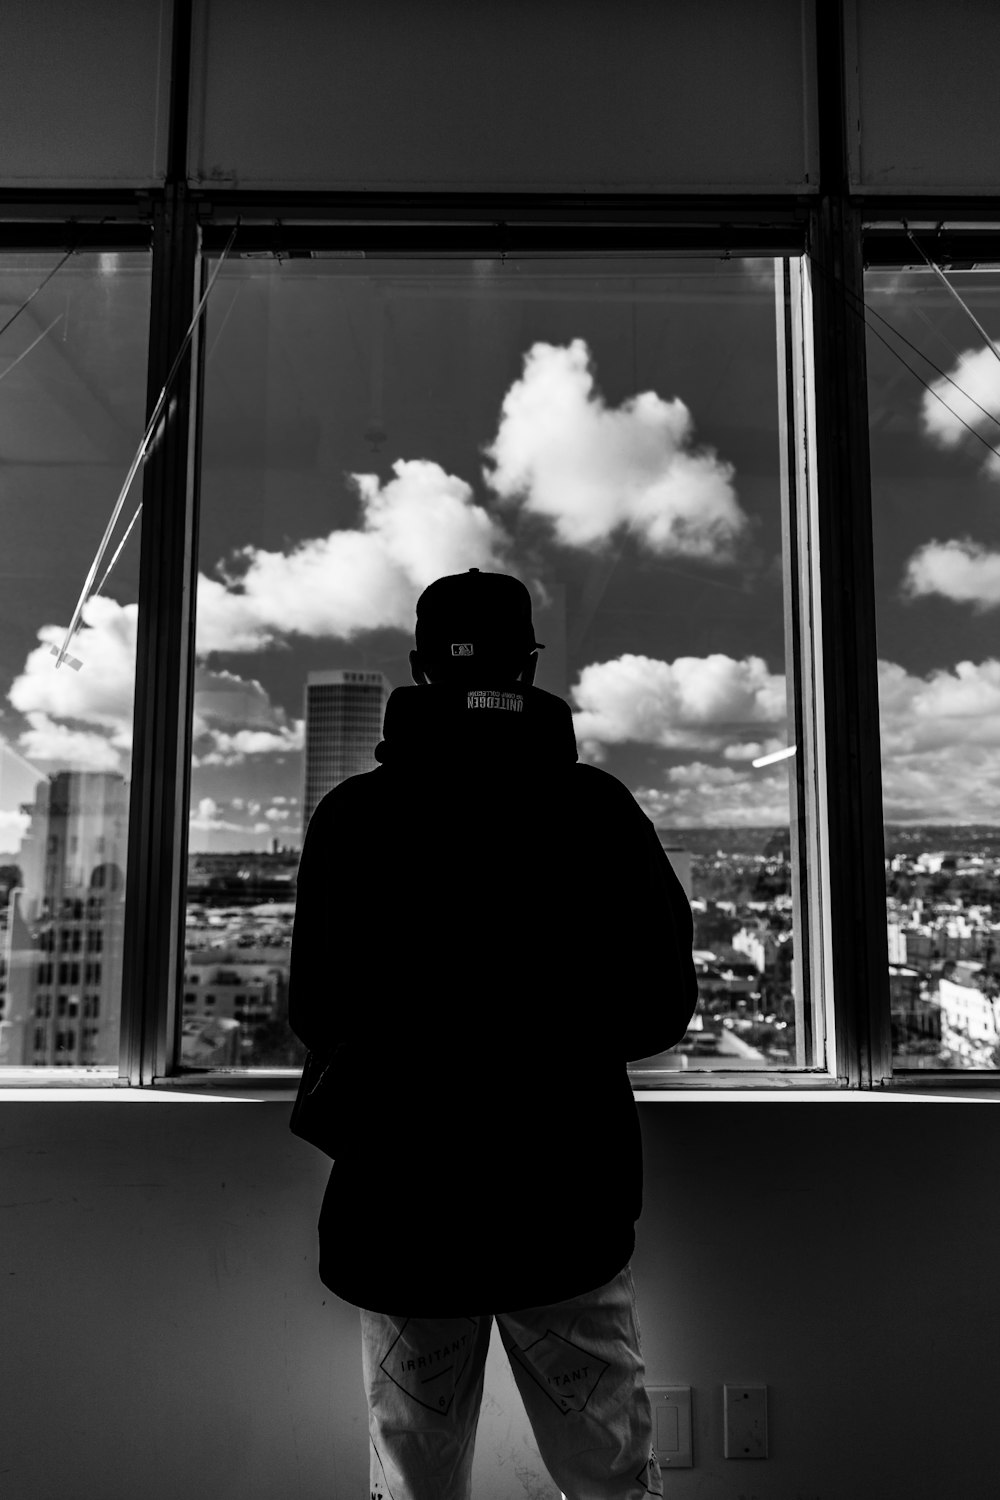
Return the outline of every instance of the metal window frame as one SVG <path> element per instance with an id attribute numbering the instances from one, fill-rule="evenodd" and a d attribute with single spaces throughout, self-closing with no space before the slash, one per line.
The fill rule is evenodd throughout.
<path id="1" fill-rule="evenodd" d="M 779 408 L 783 425 L 783 592 L 786 614 L 786 662 L 791 664 L 793 688 L 797 838 L 792 843 L 792 876 L 800 917 L 795 937 L 795 987 L 798 1029 L 800 1010 L 803 1024 L 822 1026 L 822 1040 L 811 1035 L 808 1051 L 823 1058 L 827 1071 L 837 1075 L 830 1042 L 836 1035 L 829 913 L 829 856 L 825 811 L 828 803 L 822 658 L 822 579 L 818 541 L 819 496 L 816 467 L 815 375 L 811 332 L 813 312 L 808 261 L 804 259 L 785 261 L 783 283 L 778 294 L 779 374 L 784 373 L 785 389 Z"/>
<path id="2" fill-rule="evenodd" d="M 196 575 L 201 342 L 197 335 L 174 387 L 171 418 L 144 468 L 137 656 L 119 1084 L 215 1087 L 221 1084 L 285 1087 L 298 1075 L 285 1069 L 178 1071 L 176 1037 L 183 966 L 183 941 Z M 646 254 L 671 257 L 802 253 L 807 217 L 801 202 L 742 221 L 736 231 L 717 205 L 682 210 L 679 223 L 675 204 L 624 213 L 598 200 L 510 206 L 503 202 L 431 205 L 429 217 L 418 223 L 413 202 L 382 203 L 375 223 L 358 223 L 359 203 L 336 203 L 327 220 L 240 227 L 233 252 L 270 250 L 290 256 L 375 246 L 378 252 L 459 255 L 482 253 Z M 111 225 L 82 217 L 107 208 L 82 198 L 64 206 L 65 220 L 22 221 L 23 204 L 0 206 L 17 215 L 1 238 L 22 247 L 57 247 L 68 240 L 88 247 L 150 244 L 153 258 L 146 411 L 151 411 L 193 311 L 210 252 L 222 248 L 238 218 L 230 198 L 211 203 L 178 183 L 157 195 L 137 196 L 130 208 L 136 223 Z M 707 1087 L 817 1085 L 818 1074 L 735 1074 L 689 1075 L 683 1086 Z M 64 1068 L 52 1080 L 32 1074 L 32 1084 L 66 1085 L 82 1080 Z"/>
<path id="3" fill-rule="evenodd" d="M 467 222 L 474 209 L 453 205 L 459 224 L 436 218 L 414 223 L 414 204 L 405 205 L 406 223 L 384 215 L 373 223 L 357 222 L 358 205 L 351 205 L 351 223 L 286 222 L 248 226 L 232 211 L 202 228 L 204 255 L 218 255 L 238 225 L 230 254 L 294 259 L 343 254 L 455 257 L 482 255 L 581 255 L 734 258 L 735 241 L 740 241 L 742 255 L 770 256 L 790 263 L 800 303 L 804 272 L 801 263 L 807 237 L 807 215 L 798 204 L 784 222 L 744 224 L 737 236 L 708 214 L 701 225 L 637 222 L 594 226 L 604 210 L 603 205 L 560 207 L 557 223 L 553 210 L 534 205 L 542 223 L 524 223 L 499 200 L 475 223 Z M 787 390 L 797 392 L 788 413 L 789 474 L 782 500 L 786 578 L 786 661 L 804 731 L 796 767 L 800 833 L 795 859 L 800 901 L 798 912 L 800 929 L 809 924 L 808 953 L 829 954 L 824 917 L 827 874 L 820 834 L 825 822 L 817 800 L 817 768 L 823 765 L 823 748 L 816 738 L 820 717 L 800 699 L 823 676 L 814 649 L 798 630 L 800 616 L 818 629 L 815 463 L 812 407 L 802 383 L 811 369 L 811 323 L 799 306 L 794 314 L 783 287 L 779 297 L 789 303 L 789 343 L 786 349 L 779 338 L 779 365 L 786 365 Z M 823 1038 L 821 1062 L 774 1072 L 650 1072 L 631 1075 L 635 1087 L 696 1089 L 715 1088 L 817 1088 L 837 1085 L 837 1075 Z M 287 1070 L 234 1068 L 176 1071 L 155 1080 L 163 1085 L 287 1081 Z M 809 989 L 818 986 L 825 1033 L 833 1035 L 830 975 L 820 966 L 810 973 Z"/>
<path id="4" fill-rule="evenodd" d="M 896 199 L 865 200 L 865 212 L 861 228 L 863 268 L 926 269 L 926 265 L 905 231 L 909 227 L 924 253 L 945 270 L 968 270 L 988 266 L 1000 269 L 1000 197 L 965 200 L 914 199 L 902 204 Z M 882 1079 L 882 1087 L 959 1095 L 1000 1089 L 1000 1069 L 911 1069 L 894 1064 L 890 1056 L 889 1076 Z"/>

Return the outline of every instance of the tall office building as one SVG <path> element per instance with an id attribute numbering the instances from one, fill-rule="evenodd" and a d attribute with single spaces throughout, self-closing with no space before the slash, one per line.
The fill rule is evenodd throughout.
<path id="1" fill-rule="evenodd" d="M 316 805 L 329 790 L 350 776 L 376 768 L 374 750 L 381 737 L 385 706 L 391 686 L 382 672 L 346 670 L 309 673 L 305 693 L 305 746 L 304 757 L 303 836 Z"/>
<path id="2" fill-rule="evenodd" d="M 18 858 L 23 883 L 10 891 L 6 935 L 7 1001 L 0 1029 L 0 1062 L 25 1066 L 117 1064 L 121 990 L 129 788 L 120 774 L 62 771 L 38 783 L 34 803 L 24 805 L 31 818 Z"/>

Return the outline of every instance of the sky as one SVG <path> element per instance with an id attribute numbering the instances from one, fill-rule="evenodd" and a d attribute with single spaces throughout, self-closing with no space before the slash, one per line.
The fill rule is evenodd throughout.
<path id="1" fill-rule="evenodd" d="M 383 670 L 391 686 L 407 685 L 416 597 L 434 578 L 471 567 L 516 573 L 532 591 L 541 661 L 535 683 L 570 702 L 581 756 L 620 777 L 662 827 L 787 824 L 790 761 L 755 769 L 751 761 L 787 745 L 777 380 L 772 262 L 579 262 L 235 262 L 222 272 L 208 313 L 191 820 L 192 850 L 299 844 L 303 688 L 308 671 L 342 666 Z M 869 273 L 871 320 L 897 352 L 869 337 L 872 476 L 885 808 L 889 821 L 996 822 L 1000 787 L 1000 675 L 995 628 L 1000 599 L 1000 459 L 989 447 L 1000 432 L 1000 357 L 931 273 Z M 0 496 L 11 537 L 0 661 L 0 856 L 16 856 L 33 779 L 65 766 L 129 773 L 139 525 L 102 593 L 88 601 L 73 648 L 80 670 L 54 662 L 141 431 L 144 269 L 122 257 L 93 258 L 50 282 L 0 339 Z M 952 278 L 986 328 L 1000 337 L 996 275 L 958 273 Z M 0 276 L 1 325 L 48 267 L 24 257 Z M 937 371 L 900 341 L 891 326 L 936 361 Z M 114 543 L 140 497 L 135 488 Z"/>

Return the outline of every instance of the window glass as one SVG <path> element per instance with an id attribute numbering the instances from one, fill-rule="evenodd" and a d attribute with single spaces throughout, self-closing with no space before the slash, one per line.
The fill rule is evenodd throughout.
<path id="1" fill-rule="evenodd" d="M 102 591 L 89 599 L 65 661 L 57 656 L 144 429 L 150 265 L 145 253 L 0 254 L 0 496 L 4 518 L 0 743 L 0 1063 L 9 1067 L 67 1066 L 117 1069 L 134 679 L 140 527 L 135 525 Z M 138 485 L 123 513 L 130 520 L 139 499 Z M 110 549 L 95 583 L 100 583 L 114 552 Z M 114 549 L 124 536 L 124 523 L 113 539 Z"/>
<path id="2" fill-rule="evenodd" d="M 1000 271 L 948 271 L 947 278 L 961 304 L 930 268 L 867 272 L 869 391 L 887 909 L 894 1066 L 900 1069 L 996 1069 L 1000 1064 L 1000 1010 L 996 957 L 1000 927 L 996 880 L 1000 848 L 1000 666 L 996 637 L 1000 599 L 1000 355 L 989 340 L 1000 337 Z"/>
<path id="3" fill-rule="evenodd" d="M 319 797 L 343 777 L 372 768 L 387 692 L 409 683 L 415 599 L 433 578 L 472 567 L 517 573 L 532 590 L 540 657 L 535 683 L 571 705 L 581 756 L 622 779 L 649 815 L 694 906 L 702 1001 L 681 1046 L 635 1070 L 779 1069 L 814 1065 L 812 1029 L 793 969 L 797 915 L 789 873 L 794 759 L 753 763 L 789 748 L 774 261 L 334 258 L 232 260 L 223 265 L 207 313 L 186 966 L 180 1058 L 183 1066 L 297 1065 L 303 1052 L 286 1027 L 288 959 L 297 861 L 305 822 Z"/>

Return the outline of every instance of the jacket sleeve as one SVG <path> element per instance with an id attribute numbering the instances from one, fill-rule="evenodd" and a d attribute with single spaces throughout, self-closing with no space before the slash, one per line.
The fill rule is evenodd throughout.
<path id="1" fill-rule="evenodd" d="M 698 988 L 693 956 L 693 919 L 690 904 L 660 842 L 652 823 L 628 792 L 631 810 L 628 853 L 623 864 L 629 875 L 623 883 L 629 910 L 623 924 L 628 936 L 628 1013 L 624 1020 L 623 1046 L 627 1062 L 665 1051 L 682 1039 L 697 1006 Z"/>
<path id="2" fill-rule="evenodd" d="M 348 822 L 339 799 L 331 792 L 318 805 L 307 828 L 297 874 L 296 903 L 290 959 L 288 1019 L 291 1030 L 310 1050 L 331 1055 L 339 1043 L 347 1039 L 348 1018 L 338 1003 L 338 989 L 343 996 L 350 988 L 337 982 L 344 977 L 330 934 L 344 922 L 348 883 L 344 877 L 350 866 Z"/>

